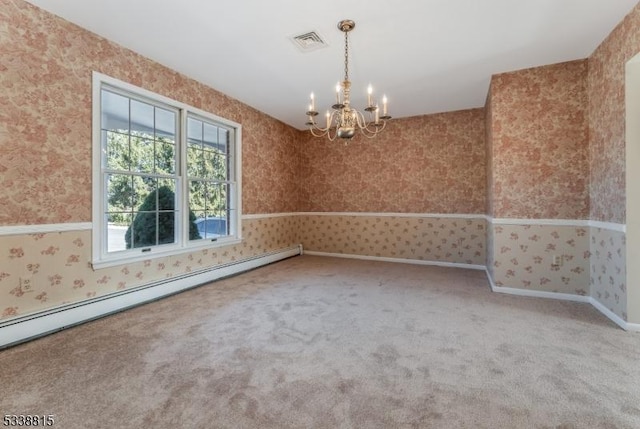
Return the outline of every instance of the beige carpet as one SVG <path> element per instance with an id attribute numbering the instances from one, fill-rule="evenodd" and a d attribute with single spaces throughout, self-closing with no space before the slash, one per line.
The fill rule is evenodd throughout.
<path id="1" fill-rule="evenodd" d="M 0 352 L 0 414 L 54 414 L 57 428 L 640 428 L 640 335 L 622 331 L 588 305 L 491 293 L 484 272 L 306 256 L 297 257 Z"/>

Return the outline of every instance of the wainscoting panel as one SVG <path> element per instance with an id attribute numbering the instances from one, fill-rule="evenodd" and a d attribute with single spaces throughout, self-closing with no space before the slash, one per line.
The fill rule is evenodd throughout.
<path id="1" fill-rule="evenodd" d="M 251 258 L 298 245 L 298 217 L 292 215 L 242 220 L 243 239 L 241 244 L 199 250 L 174 256 L 162 257 L 95 270 L 90 266 L 91 254 L 91 230 L 5 235 L 0 237 L 0 320 L 5 320 L 87 300 L 226 264 Z"/>
<path id="2" fill-rule="evenodd" d="M 486 221 L 483 216 L 470 216 L 466 218 L 462 215 L 435 217 L 428 215 L 419 215 L 357 214 L 353 213 L 343 214 L 300 214 L 300 225 L 299 238 L 305 250 L 326 253 L 439 262 L 473 265 L 485 265 L 486 233 Z"/>
<path id="3" fill-rule="evenodd" d="M 623 232 L 591 227 L 590 248 L 591 257 L 590 278 L 591 296 L 607 309 L 625 321 L 627 321 L 627 295 L 626 272 L 626 234 Z"/>
<path id="4" fill-rule="evenodd" d="M 493 265 L 492 276 L 496 287 L 520 288 L 548 292 L 585 296 L 589 295 L 589 228 L 558 225 L 519 225 L 493 224 Z"/>

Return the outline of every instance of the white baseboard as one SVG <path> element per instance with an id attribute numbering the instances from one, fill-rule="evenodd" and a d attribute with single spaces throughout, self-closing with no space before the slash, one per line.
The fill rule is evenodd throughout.
<path id="1" fill-rule="evenodd" d="M 626 322 L 627 331 L 636 332 L 640 332 L 640 324 Z"/>
<path id="2" fill-rule="evenodd" d="M 576 302 L 589 303 L 613 322 L 626 331 L 640 332 L 640 324 L 629 323 L 625 321 L 594 298 L 590 296 L 586 296 L 531 290 L 496 286 L 487 268 L 486 274 L 493 292 L 532 297 L 556 299 Z"/>
<path id="3" fill-rule="evenodd" d="M 195 287 L 225 277 L 236 274 L 293 256 L 299 255 L 301 251 L 300 245 L 275 252 L 216 267 L 176 278 L 147 285 L 127 291 L 123 291 L 70 305 L 58 307 L 54 309 L 19 317 L 0 324 L 0 349 L 95 319 Z"/>
<path id="4" fill-rule="evenodd" d="M 590 303 L 590 297 L 578 295 L 553 292 L 525 289 L 496 286 L 487 268 L 485 269 L 487 277 L 489 281 L 492 292 L 514 295 L 540 298 L 544 298 L 562 300 L 577 302 Z"/>
<path id="5" fill-rule="evenodd" d="M 640 324 L 635 324 L 627 322 L 620 317 L 609 309 L 599 301 L 591 296 L 590 299 L 590 303 L 604 315 L 623 329 L 627 331 L 640 332 Z"/>
<path id="6" fill-rule="evenodd" d="M 312 251 L 305 250 L 304 255 L 310 255 L 342 258 L 351 259 L 368 260 L 386 262 L 403 263 L 407 264 L 437 266 L 479 270 L 485 270 L 485 265 L 478 265 L 458 263 L 453 263 L 437 261 L 430 261 L 401 258 L 393 258 L 350 254 L 335 253 Z"/>

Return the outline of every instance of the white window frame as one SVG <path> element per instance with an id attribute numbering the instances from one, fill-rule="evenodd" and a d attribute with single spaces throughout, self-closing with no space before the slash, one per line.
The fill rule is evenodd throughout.
<path id="1" fill-rule="evenodd" d="M 241 243 L 242 239 L 242 182 L 241 160 L 242 148 L 242 126 L 237 123 L 183 103 L 94 71 L 92 82 L 92 146 L 93 150 L 92 223 L 92 265 L 94 269 L 120 265 L 128 263 L 184 253 L 206 248 L 214 248 Z M 174 244 L 152 246 L 148 248 L 137 248 L 107 253 L 106 197 L 107 187 L 102 161 L 101 120 L 101 92 L 104 86 L 130 95 L 134 98 L 145 99 L 153 103 L 164 105 L 178 112 L 179 127 L 176 137 L 176 168 L 177 172 L 176 201 L 180 227 L 176 231 L 176 240 Z M 230 153 L 231 160 L 229 164 L 231 177 L 230 206 L 233 211 L 229 218 L 229 235 L 213 240 L 189 240 L 188 227 L 188 185 L 186 164 L 187 140 L 186 126 L 188 113 L 230 128 L 230 144 L 234 147 Z"/>

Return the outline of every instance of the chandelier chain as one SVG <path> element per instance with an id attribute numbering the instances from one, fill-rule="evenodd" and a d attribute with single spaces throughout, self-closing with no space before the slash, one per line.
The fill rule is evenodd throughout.
<path id="1" fill-rule="evenodd" d="M 345 52 L 344 56 L 345 56 L 344 62 L 345 66 L 345 79 L 343 80 L 347 81 L 349 80 L 348 71 L 348 60 L 349 46 L 348 41 L 349 43 L 348 36 L 348 32 L 345 32 Z"/>

